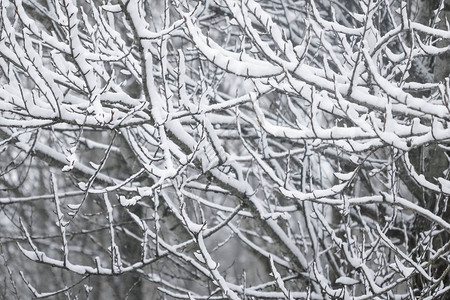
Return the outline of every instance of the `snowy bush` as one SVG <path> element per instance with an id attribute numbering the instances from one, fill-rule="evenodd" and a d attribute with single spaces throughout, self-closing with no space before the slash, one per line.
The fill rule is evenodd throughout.
<path id="1" fill-rule="evenodd" d="M 450 296 L 450 213 L 446 205 L 450 194 L 449 164 L 450 136 L 450 59 L 450 1 L 346 0 L 263 0 L 149 1 L 1 0 L 0 31 L 0 263 L 0 294 L 6 299 L 33 297 L 115 299 L 445 299 Z"/>

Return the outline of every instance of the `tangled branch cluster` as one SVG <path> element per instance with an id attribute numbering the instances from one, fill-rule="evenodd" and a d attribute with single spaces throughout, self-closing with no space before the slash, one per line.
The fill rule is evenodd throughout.
<path id="1" fill-rule="evenodd" d="M 149 1 L 131 0 L 105 2 L 64 0 L 1 0 L 0 31 L 0 205 L 2 255 L 8 278 L 4 294 L 20 296 L 27 288 L 37 297 L 74 295 L 82 291 L 94 298 L 107 297 L 107 288 L 93 285 L 103 274 L 117 280 L 112 288 L 119 297 L 155 294 L 172 299 L 437 299 L 449 296 L 450 221 L 447 202 L 450 191 L 449 169 L 450 109 L 448 1 L 437 1 L 435 10 L 418 1 L 366 0 L 362 1 L 264 0 Z M 51 286 L 40 283 L 37 263 L 43 264 L 46 273 L 57 278 Z M 23 255 L 15 261 L 12 254 L 18 247 Z M 32 264 L 22 264 L 24 255 Z"/>

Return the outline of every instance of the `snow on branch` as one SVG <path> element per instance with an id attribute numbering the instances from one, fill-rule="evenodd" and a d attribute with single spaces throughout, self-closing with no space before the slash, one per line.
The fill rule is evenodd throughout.
<path id="1" fill-rule="evenodd" d="M 448 298 L 450 281 L 448 263 L 450 228 L 448 201 L 450 194 L 450 105 L 448 0 L 426 1 L 225 0 L 207 1 L 175 0 L 151 1 L 1 0 L 0 7 L 0 245 L 5 266 L 0 266 L 0 280 L 7 286 L 0 291 L 8 298 L 55 297 L 64 294 L 72 298 L 124 298 L 166 297 L 178 299 L 363 299 Z"/>

